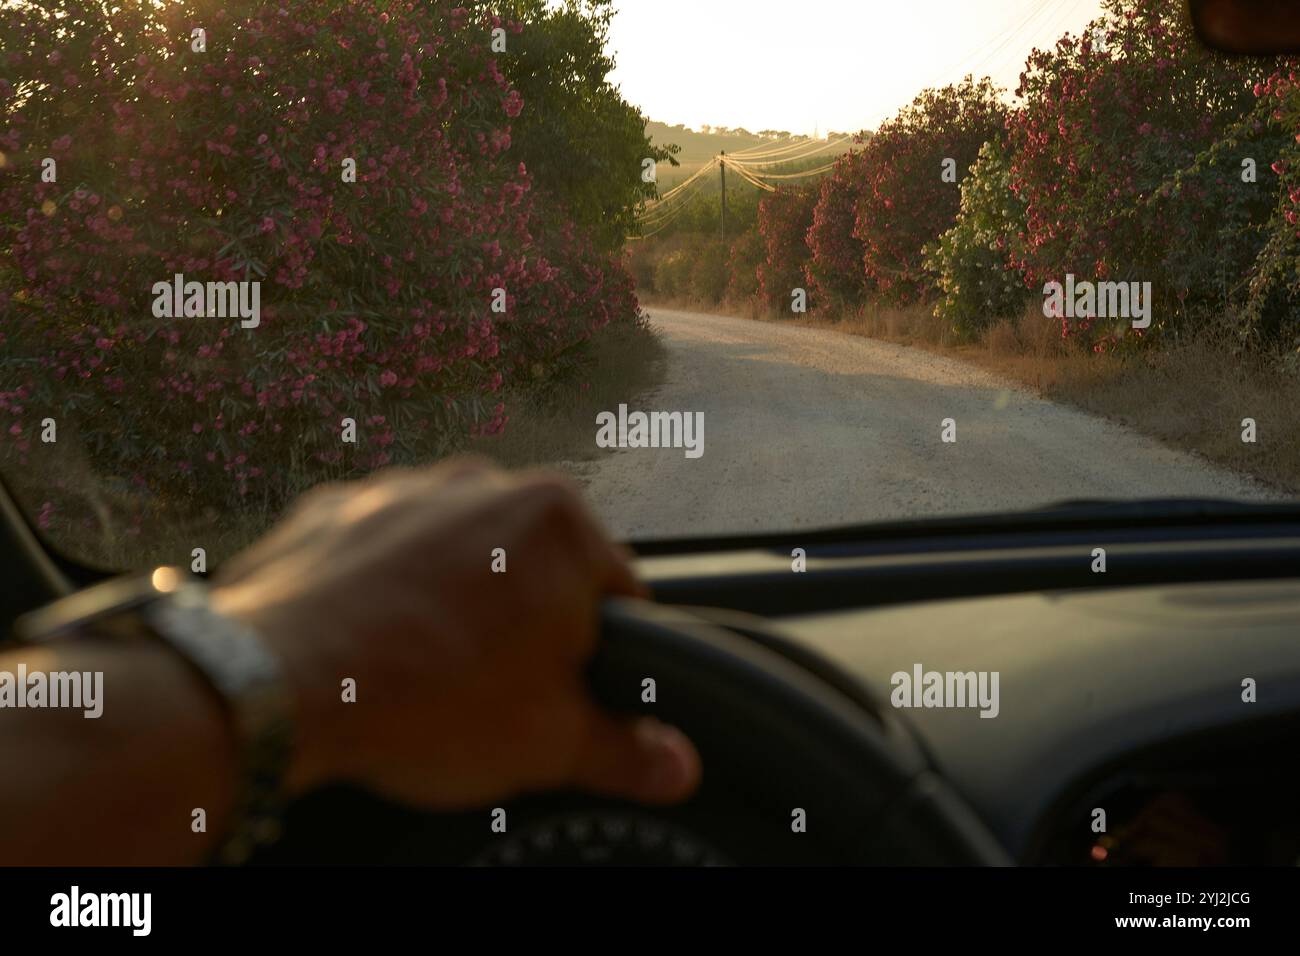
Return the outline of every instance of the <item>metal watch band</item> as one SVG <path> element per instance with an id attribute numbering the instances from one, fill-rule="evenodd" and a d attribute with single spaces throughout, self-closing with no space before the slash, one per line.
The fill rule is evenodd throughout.
<path id="1" fill-rule="evenodd" d="M 283 783 L 294 745 L 292 702 L 279 661 L 250 628 L 211 609 L 207 597 L 207 587 L 178 568 L 160 567 L 146 574 L 115 578 L 31 612 L 14 625 L 16 636 L 29 642 L 45 642 L 80 632 L 120 639 L 140 638 L 142 630 L 172 647 L 220 698 L 235 732 L 241 765 L 242 778 L 232 823 L 212 862 L 224 864 L 243 863 L 260 846 L 277 839 L 283 803 Z M 132 617 L 145 628 L 127 626 Z"/>
<path id="2" fill-rule="evenodd" d="M 279 660 L 251 629 L 210 609 L 206 585 L 188 582 L 157 601 L 144 605 L 140 610 L 153 632 L 172 646 L 202 674 L 224 699 L 235 727 L 241 750 L 243 781 L 232 824 L 213 861 L 230 866 L 244 862 L 259 847 L 278 839 L 283 805 L 283 781 L 292 753 L 294 737 L 291 699 L 287 691 Z"/>

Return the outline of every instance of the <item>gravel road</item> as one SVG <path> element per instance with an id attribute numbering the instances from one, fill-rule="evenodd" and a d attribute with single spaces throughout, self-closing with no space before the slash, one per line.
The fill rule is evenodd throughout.
<path id="1" fill-rule="evenodd" d="M 703 455 L 692 460 L 676 448 L 602 449 L 594 461 L 571 465 L 594 507 L 618 538 L 649 538 L 824 527 L 873 520 L 1022 509 L 1078 497 L 1222 496 L 1266 500 L 1276 495 L 1249 480 L 1141 436 L 1121 426 L 1042 399 L 1022 387 L 966 363 L 914 349 L 842 333 L 659 308 L 649 310 L 669 349 L 665 384 L 629 406 L 629 410 L 703 412 Z M 956 442 L 941 442 L 942 420 L 955 420 Z"/>

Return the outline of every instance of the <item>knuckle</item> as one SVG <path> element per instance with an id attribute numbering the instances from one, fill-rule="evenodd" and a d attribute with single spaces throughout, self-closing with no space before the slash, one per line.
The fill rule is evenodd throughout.
<path id="1" fill-rule="evenodd" d="M 477 454 L 461 454 L 442 462 L 436 468 L 448 477 L 454 477 L 466 475 L 475 475 L 496 470 L 494 464 L 484 456 Z"/>
<path id="2" fill-rule="evenodd" d="M 582 517 L 577 497 L 568 484 L 548 476 L 540 476 L 521 481 L 514 492 L 522 513 L 528 515 L 527 522 L 531 536 L 548 546 L 559 544 L 569 550 L 584 537 Z"/>
<path id="3" fill-rule="evenodd" d="M 541 473 L 528 477 L 527 482 L 539 502 L 551 509 L 568 514 L 578 514 L 581 506 L 581 496 L 576 484 L 570 479 L 562 475 L 549 473 Z"/>
<path id="4" fill-rule="evenodd" d="M 312 487 L 301 494 L 294 505 L 294 510 L 300 513 L 317 511 L 332 507 L 335 503 L 345 497 L 349 490 L 349 486 L 344 483 L 335 481 L 329 481 Z"/>

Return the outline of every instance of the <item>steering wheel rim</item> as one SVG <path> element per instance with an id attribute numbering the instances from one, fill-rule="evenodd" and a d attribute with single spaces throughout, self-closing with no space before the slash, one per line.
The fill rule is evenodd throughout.
<path id="1" fill-rule="evenodd" d="M 764 789 L 784 779 L 795 784 L 781 791 L 798 802 L 772 824 L 789 830 L 794 810 L 804 809 L 808 834 L 816 827 L 844 852 L 844 862 L 877 865 L 1007 865 L 1012 861 L 967 803 L 934 771 L 920 747 L 889 708 L 879 706 L 863 688 L 853 695 L 847 689 L 858 684 L 818 658 L 813 669 L 809 652 L 788 653 L 784 639 L 758 620 L 745 617 L 744 635 L 687 610 L 618 597 L 604 602 L 601 617 L 602 638 L 589 670 L 592 691 L 600 702 L 614 711 L 648 713 L 682 728 L 702 751 L 706 776 L 713 761 L 732 759 L 739 744 L 742 764 L 755 755 L 748 739 L 762 740 L 771 760 L 762 768 Z M 654 701 L 643 699 L 652 685 Z"/>
<path id="2" fill-rule="evenodd" d="M 850 865 L 1005 865 L 1012 862 L 981 821 L 932 769 L 924 752 L 891 708 L 882 707 L 851 678 L 786 639 L 760 619 L 704 609 L 695 611 L 626 599 L 610 599 L 601 607 L 601 637 L 588 674 L 593 695 L 612 711 L 652 714 L 685 730 L 702 753 L 704 778 L 700 793 L 681 811 L 699 813 L 699 827 L 686 827 L 732 862 L 754 864 L 799 862 Z M 482 855 L 487 839 L 482 809 L 432 813 L 394 804 L 358 788 L 338 785 L 309 794 L 288 807 L 282 841 L 256 854 L 253 864 L 285 864 L 471 862 Z M 608 802 L 581 793 L 522 796 L 511 804 L 524 820 L 537 819 L 535 801 L 554 801 L 558 811 Z M 731 843 L 716 844 L 707 823 L 731 831 Z M 806 832 L 793 832 L 792 810 L 806 812 Z M 644 679 L 655 679 L 655 701 L 643 701 Z"/>

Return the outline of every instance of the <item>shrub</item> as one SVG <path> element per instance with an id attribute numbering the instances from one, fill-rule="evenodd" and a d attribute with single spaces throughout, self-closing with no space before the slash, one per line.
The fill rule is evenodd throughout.
<path id="1" fill-rule="evenodd" d="M 976 83 L 968 76 L 964 82 L 937 90 L 927 90 L 874 133 L 854 166 L 865 177 L 855 205 L 854 237 L 863 244 L 866 280 L 884 301 L 900 305 L 924 300 L 933 292 L 932 277 L 925 271 L 923 249 L 952 226 L 960 205 L 959 186 L 942 179 L 945 160 L 954 160 L 959 182 L 985 142 L 1000 136 L 1007 114 L 996 89 L 987 78 Z"/>
<path id="2" fill-rule="evenodd" d="M 1247 294 L 1242 311 L 1244 322 L 1241 332 L 1249 339 L 1287 349 L 1291 352 L 1292 371 L 1300 371 L 1300 79 L 1292 66 L 1275 72 L 1253 89 L 1259 103 L 1251 120 L 1264 124 L 1279 137 L 1280 143 L 1268 170 L 1278 177 L 1277 201 L 1263 227 L 1263 244 L 1248 274 Z"/>
<path id="3" fill-rule="evenodd" d="M 1008 123 L 1012 187 L 1026 204 L 1026 231 L 1016 261 L 1034 285 L 1063 280 L 1066 272 L 1090 280 L 1151 281 L 1155 298 L 1154 320 L 1156 328 L 1197 306 L 1219 308 L 1260 247 L 1248 228 L 1271 202 L 1266 186 L 1242 188 L 1239 154 L 1194 169 L 1192 162 L 1250 110 L 1252 78 L 1262 69 L 1257 61 L 1229 58 L 1208 51 L 1195 39 L 1183 5 L 1163 0 L 1105 0 L 1106 15 L 1083 38 L 1063 37 L 1053 50 L 1032 53 L 1017 92 L 1026 102 Z M 1130 333 L 1124 322 L 1112 329 L 1085 318 L 1063 321 L 1063 332 L 1102 346 Z M 1176 191 L 1169 188 L 1184 168 Z"/>
<path id="4" fill-rule="evenodd" d="M 819 309 L 840 309 L 861 303 L 869 288 L 864 262 L 865 251 L 862 243 L 854 234 L 856 203 L 865 178 L 861 153 L 846 153 L 838 160 L 832 173 L 821 181 L 810 228 L 807 235 L 810 257 L 804 267 L 811 295 Z"/>
<path id="5" fill-rule="evenodd" d="M 671 250 L 663 254 L 655 264 L 654 283 L 656 294 L 672 298 L 686 297 L 690 291 L 690 280 L 693 263 L 693 258 L 689 251 L 680 243 L 675 243 Z"/>
<path id="6" fill-rule="evenodd" d="M 1010 263 L 1011 252 L 1024 226 L 1024 206 L 1010 189 L 1010 177 L 1005 152 L 995 140 L 985 144 L 961 187 L 960 209 L 954 226 L 926 251 L 926 266 L 933 274 L 941 296 L 933 313 L 951 324 L 957 334 L 968 338 L 998 319 L 1020 315 L 1030 298 L 1022 276 Z"/>
<path id="7" fill-rule="evenodd" d="M 625 264 L 633 279 L 637 290 L 644 295 L 651 295 L 655 293 L 654 278 L 658 252 L 657 245 L 653 240 L 638 240 L 627 244 L 625 255 Z"/>
<path id="8" fill-rule="evenodd" d="M 152 488 L 235 503 L 256 492 L 274 499 L 305 483 L 441 454 L 467 435 L 497 432 L 507 420 L 500 396 L 506 380 L 563 360 L 595 327 L 636 310 L 629 283 L 615 261 L 590 251 L 560 211 L 532 197 L 530 175 L 511 154 L 511 122 L 525 106 L 487 49 L 496 19 L 481 19 L 443 0 L 411 5 L 323 0 L 305 8 L 254 0 L 228 2 L 121 0 L 110 16 L 102 5 L 53 0 L 43 5 L 0 8 L 1 113 L 0 244 L 12 252 L 0 275 L 6 385 L 0 399 L 5 434 L 20 454 L 30 447 L 36 421 L 52 415 L 91 451 L 98 469 Z M 202 282 L 261 281 L 261 326 L 247 330 L 230 318 L 158 319 L 152 314 L 153 285 L 178 273 Z M 56 184 L 37 177 L 44 156 L 58 160 Z M 357 445 L 339 442 L 344 418 L 357 422 Z M 207 29 L 207 52 L 190 48 L 195 23 Z M 504 315 L 490 309 L 495 288 L 508 290 Z M 356 183 L 341 180 L 346 159 L 356 159 Z"/>
<path id="9" fill-rule="evenodd" d="M 726 294 L 728 282 L 727 263 L 728 249 L 724 249 L 718 239 L 713 237 L 703 237 L 696 250 L 694 264 L 691 270 L 689 281 L 692 297 L 700 302 L 708 304 L 718 304 Z"/>
<path id="10" fill-rule="evenodd" d="M 815 184 L 779 188 L 766 195 L 759 204 L 759 230 L 764 243 L 764 255 L 757 268 L 758 294 L 764 305 L 772 308 L 788 310 L 793 289 L 804 285 L 804 265 L 810 254 L 807 242 L 808 231 L 812 224 L 813 211 L 818 192 Z"/>
<path id="11" fill-rule="evenodd" d="M 729 277 L 724 300 L 734 305 L 749 305 L 754 304 L 758 295 L 758 269 L 766 248 L 763 237 L 756 227 L 743 233 L 731 243 L 727 263 Z"/>

